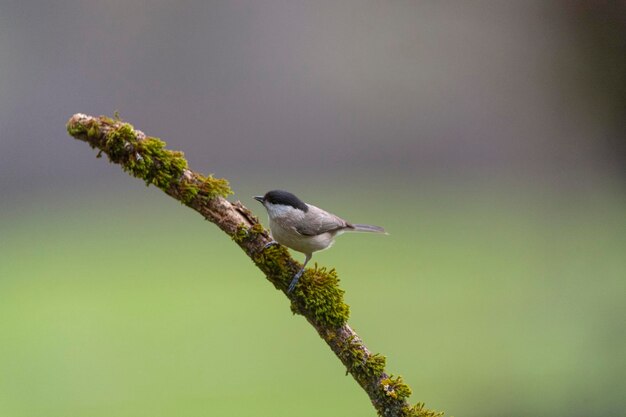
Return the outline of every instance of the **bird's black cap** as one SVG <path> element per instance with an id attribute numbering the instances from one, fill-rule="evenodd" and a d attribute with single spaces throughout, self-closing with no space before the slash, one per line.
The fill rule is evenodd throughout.
<path id="1" fill-rule="evenodd" d="M 273 190 L 268 192 L 262 197 L 262 201 L 265 201 L 274 204 L 286 205 L 307 212 L 309 207 L 306 204 L 293 194 L 289 192 L 281 190 Z M 254 197 L 259 201 L 261 201 L 260 198 Z"/>

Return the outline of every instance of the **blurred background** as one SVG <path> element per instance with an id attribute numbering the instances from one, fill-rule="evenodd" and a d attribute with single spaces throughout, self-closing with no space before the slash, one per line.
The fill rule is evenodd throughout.
<path id="1" fill-rule="evenodd" d="M 626 405 L 626 284 L 626 8 L 623 2 L 595 1 L 313 1 L 32 1 L 0 0 L 0 416 L 374 416 L 369 400 L 303 318 L 291 315 L 286 298 L 272 287 L 228 238 L 192 211 L 128 175 L 67 135 L 64 124 L 73 113 L 119 115 L 140 129 L 185 152 L 192 169 L 230 179 L 237 198 L 265 219 L 265 212 L 250 197 L 280 187 L 352 221 L 384 225 L 391 236 L 343 235 L 332 250 L 315 255 L 314 262 L 337 268 L 353 315 L 350 322 L 372 350 L 388 356 L 388 370 L 404 377 L 414 391 L 411 400 L 455 416 L 621 416 Z"/>

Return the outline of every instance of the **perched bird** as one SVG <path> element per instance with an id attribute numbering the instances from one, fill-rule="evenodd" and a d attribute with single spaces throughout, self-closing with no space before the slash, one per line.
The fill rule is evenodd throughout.
<path id="1" fill-rule="evenodd" d="M 276 242 L 294 250 L 305 254 L 305 260 L 303 266 L 296 274 L 289 285 L 288 294 L 294 289 L 313 253 L 329 248 L 333 244 L 336 237 L 342 233 L 354 231 L 363 232 L 386 233 L 382 227 L 364 224 L 352 224 L 335 215 L 302 201 L 292 193 L 280 190 L 273 190 L 268 192 L 263 196 L 255 196 L 254 199 L 262 203 L 268 212 L 271 235 L 275 242 L 270 242 L 268 246 Z"/>

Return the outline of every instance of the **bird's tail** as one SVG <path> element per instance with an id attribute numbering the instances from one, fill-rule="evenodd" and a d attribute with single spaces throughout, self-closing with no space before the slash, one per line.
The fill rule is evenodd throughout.
<path id="1" fill-rule="evenodd" d="M 368 232 L 379 233 L 388 234 L 384 229 L 384 228 L 378 226 L 365 224 L 352 224 L 352 230 L 357 231 L 364 232 Z"/>

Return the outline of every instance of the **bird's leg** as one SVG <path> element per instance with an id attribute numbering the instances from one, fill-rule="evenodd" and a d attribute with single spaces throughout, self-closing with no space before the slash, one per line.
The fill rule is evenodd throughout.
<path id="1" fill-rule="evenodd" d="M 310 260 L 312 256 L 312 254 L 306 254 L 306 257 L 304 263 L 302 267 L 296 274 L 293 278 L 288 288 L 288 289 L 287 293 L 291 293 L 295 287 L 303 273 L 307 264 Z"/>

